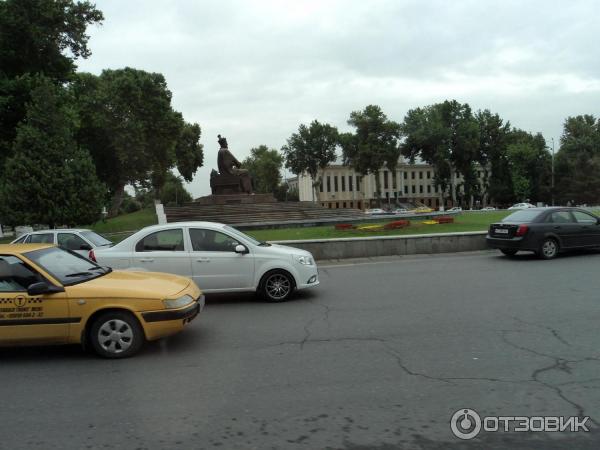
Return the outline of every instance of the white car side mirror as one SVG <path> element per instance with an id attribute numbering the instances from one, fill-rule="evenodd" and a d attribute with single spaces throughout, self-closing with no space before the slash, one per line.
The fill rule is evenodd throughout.
<path id="1" fill-rule="evenodd" d="M 248 251 L 246 247 L 244 245 L 238 244 L 235 248 L 235 252 L 240 254 L 244 254 L 248 253 Z"/>

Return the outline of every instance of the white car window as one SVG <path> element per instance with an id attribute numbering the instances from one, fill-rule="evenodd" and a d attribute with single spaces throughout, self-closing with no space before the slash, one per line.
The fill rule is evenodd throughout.
<path id="1" fill-rule="evenodd" d="M 44 233 L 42 234 L 34 234 L 30 235 L 30 239 L 26 242 L 35 243 L 44 243 L 53 244 L 54 242 L 54 234 L 52 233 Z"/>
<path id="2" fill-rule="evenodd" d="M 27 238 L 30 235 L 26 234 L 22 236 L 13 242 L 16 244 L 23 243 L 24 243 Z"/>
<path id="3" fill-rule="evenodd" d="M 160 251 L 184 251 L 183 229 L 169 229 L 167 230 L 157 231 L 146 236 L 137 243 L 135 249 L 136 252 Z"/>
<path id="4" fill-rule="evenodd" d="M 235 252 L 235 247 L 240 244 L 237 240 L 223 233 L 212 230 L 194 228 L 189 230 L 193 251 L 231 252 Z"/>
<path id="5" fill-rule="evenodd" d="M 57 242 L 59 246 L 66 249 L 75 251 L 89 249 L 89 244 L 76 234 L 70 233 L 59 233 L 57 237 Z"/>

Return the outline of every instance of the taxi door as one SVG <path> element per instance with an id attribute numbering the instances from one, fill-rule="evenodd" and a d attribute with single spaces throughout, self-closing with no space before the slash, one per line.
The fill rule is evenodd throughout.
<path id="1" fill-rule="evenodd" d="M 24 343 L 28 344 L 43 343 L 63 343 L 67 341 L 69 325 L 74 319 L 70 318 L 66 292 L 30 296 L 27 292 L 27 287 L 40 281 L 48 282 L 42 275 L 14 255 L 0 255 L 0 344 L 9 344 Z"/>

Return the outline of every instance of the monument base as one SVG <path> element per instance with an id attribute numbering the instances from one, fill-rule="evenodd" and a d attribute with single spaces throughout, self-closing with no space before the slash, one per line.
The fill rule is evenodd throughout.
<path id="1" fill-rule="evenodd" d="M 205 205 L 241 204 L 270 203 L 274 203 L 277 201 L 273 195 L 274 194 L 226 194 L 222 195 L 211 195 L 198 198 L 194 200 L 194 203 Z"/>

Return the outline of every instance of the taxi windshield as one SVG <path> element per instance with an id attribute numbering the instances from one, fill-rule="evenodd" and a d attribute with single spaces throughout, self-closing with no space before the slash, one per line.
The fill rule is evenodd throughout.
<path id="1" fill-rule="evenodd" d="M 24 255 L 45 270 L 64 285 L 71 285 L 104 275 L 110 271 L 110 269 L 104 268 L 81 256 L 74 252 L 55 247 L 47 248 L 28 252 Z"/>

